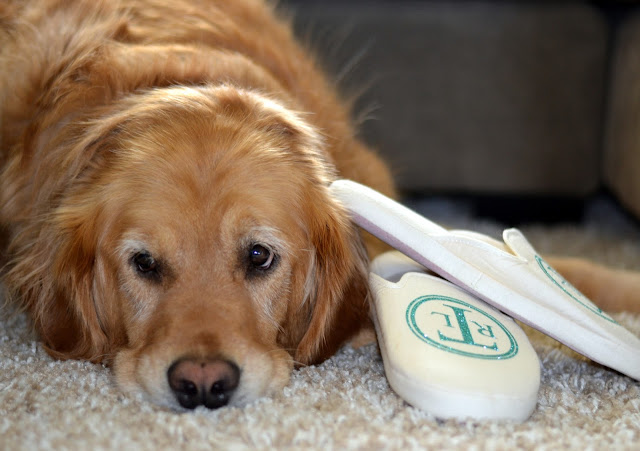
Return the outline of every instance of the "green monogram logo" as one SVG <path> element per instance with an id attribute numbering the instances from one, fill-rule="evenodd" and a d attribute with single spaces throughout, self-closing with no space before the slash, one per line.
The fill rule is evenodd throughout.
<path id="1" fill-rule="evenodd" d="M 516 340 L 507 328 L 490 314 L 466 302 L 450 297 L 437 295 L 421 296 L 410 303 L 406 312 L 406 321 L 411 331 L 421 340 L 439 349 L 464 356 L 485 359 L 507 359 L 515 356 L 519 350 Z"/>
<path id="2" fill-rule="evenodd" d="M 543 259 L 536 254 L 535 258 L 539 266 L 547 277 L 566 294 L 575 301 L 582 306 L 606 320 L 616 324 L 618 323 L 594 304 L 585 296 L 565 279 Z"/>

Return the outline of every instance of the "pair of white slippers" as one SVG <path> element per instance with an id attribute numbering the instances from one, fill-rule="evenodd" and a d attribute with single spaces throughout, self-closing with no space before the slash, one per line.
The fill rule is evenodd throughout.
<path id="1" fill-rule="evenodd" d="M 482 234 L 466 231 L 449 231 L 375 191 L 352 181 L 338 180 L 331 185 L 332 194 L 351 212 L 353 220 L 360 226 L 402 252 L 392 251 L 379 256 L 371 263 L 370 282 L 372 292 L 371 309 L 387 378 L 392 388 L 408 402 L 440 418 L 462 418 L 526 420 L 535 409 L 540 382 L 540 364 L 536 353 L 522 330 L 511 317 L 515 318 L 554 338 L 587 357 L 640 381 L 640 339 L 625 329 L 567 282 L 536 252 L 519 230 L 510 228 L 503 233 L 504 244 Z M 450 282 L 428 274 L 428 268 Z"/>

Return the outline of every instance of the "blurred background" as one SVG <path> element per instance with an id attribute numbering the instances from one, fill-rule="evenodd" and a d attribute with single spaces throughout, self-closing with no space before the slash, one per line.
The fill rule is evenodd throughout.
<path id="1" fill-rule="evenodd" d="M 506 223 L 580 221 L 597 207 L 599 214 L 620 214 L 633 221 L 640 217 L 640 2 L 429 0 L 281 0 L 280 5 L 293 13 L 297 34 L 313 49 L 344 95 L 355 100 L 354 114 L 364 139 L 390 163 L 405 199 L 413 203 L 425 198 L 453 201 L 447 208 L 462 209 L 472 215 L 490 217 Z"/>

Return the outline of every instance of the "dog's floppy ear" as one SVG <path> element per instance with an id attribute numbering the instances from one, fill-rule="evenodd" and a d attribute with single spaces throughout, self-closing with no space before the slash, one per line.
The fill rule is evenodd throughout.
<path id="1" fill-rule="evenodd" d="M 51 356 L 62 359 L 74 358 L 101 361 L 109 354 L 118 335 L 112 329 L 113 320 L 107 318 L 105 312 L 98 311 L 103 303 L 95 297 L 95 275 L 97 260 L 97 249 L 101 227 L 101 208 L 96 198 L 90 191 L 91 183 L 86 183 L 91 171 L 86 171 L 74 178 L 75 182 L 57 188 L 65 194 L 45 201 L 51 204 L 59 203 L 51 213 L 42 214 L 37 221 L 28 225 L 11 240 L 10 249 L 11 260 L 6 267 L 5 281 L 10 293 L 23 308 L 29 312 L 35 327 Z M 94 137 L 88 136 L 77 144 L 77 152 L 92 156 L 91 164 L 98 167 L 103 153 L 100 148 L 105 142 L 103 133 L 96 133 Z"/>
<path id="2" fill-rule="evenodd" d="M 99 362 L 109 350 L 106 332 L 99 320 L 93 290 L 96 255 L 95 256 L 94 224 L 86 224 L 65 232 L 62 242 L 52 259 L 51 276 L 50 306 L 46 311 L 41 310 L 36 317 L 36 326 L 50 354 L 58 358 L 80 358 Z"/>
<path id="3" fill-rule="evenodd" d="M 95 225 L 91 219 L 81 225 L 77 224 L 62 226 L 62 222 L 58 219 L 50 222 L 37 232 L 38 238 L 30 243 L 23 243 L 17 251 L 15 264 L 10 268 L 6 276 L 8 286 L 12 288 L 13 294 L 30 314 L 36 330 L 39 334 L 48 352 L 53 356 L 60 359 L 79 358 L 94 361 L 101 361 L 109 351 L 109 341 L 104 326 L 98 318 L 93 290 L 95 263 Z"/>
<path id="4" fill-rule="evenodd" d="M 367 257 L 359 232 L 349 218 L 345 210 L 326 193 L 319 198 L 309 202 L 309 219 L 311 238 L 315 252 L 311 278 L 313 285 L 310 290 L 308 302 L 310 307 L 310 316 L 307 328 L 297 347 L 294 357 L 298 364 L 307 364 L 319 362 L 331 356 L 343 343 L 357 332 L 366 321 L 368 314 L 366 299 L 368 293 L 367 272 Z"/>

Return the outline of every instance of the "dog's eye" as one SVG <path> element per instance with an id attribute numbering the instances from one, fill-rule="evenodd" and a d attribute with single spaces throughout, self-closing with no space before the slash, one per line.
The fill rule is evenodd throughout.
<path id="1" fill-rule="evenodd" d="M 271 250 L 264 246 L 259 244 L 255 244 L 250 248 L 249 258 L 252 268 L 260 270 L 267 270 L 273 265 L 275 256 Z"/>
<path id="2" fill-rule="evenodd" d="M 146 277 L 157 277 L 159 274 L 159 263 L 155 260 L 151 254 L 145 251 L 142 251 L 137 253 L 133 256 L 132 261 L 134 267 L 139 274 Z"/>

